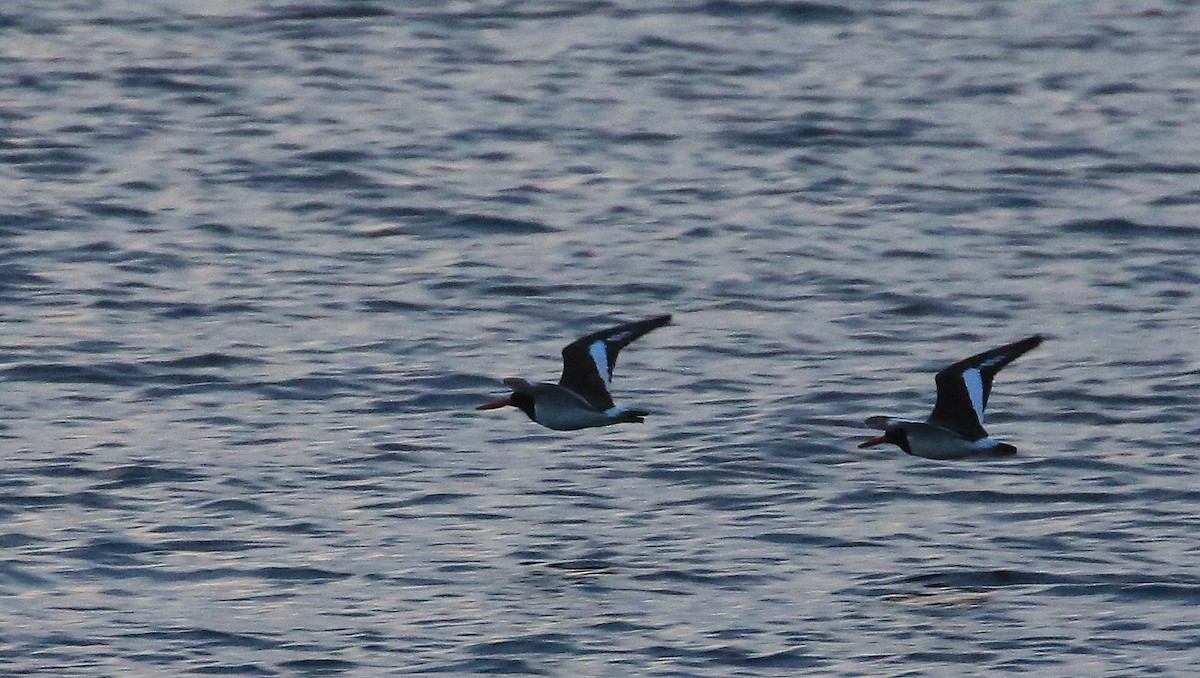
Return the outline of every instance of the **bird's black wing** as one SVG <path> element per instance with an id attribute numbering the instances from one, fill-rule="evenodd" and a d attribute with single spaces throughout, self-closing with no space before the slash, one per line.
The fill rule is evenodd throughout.
<path id="1" fill-rule="evenodd" d="M 644 320 L 625 324 L 596 332 L 573 342 L 563 349 L 563 369 L 559 384 L 583 397 L 598 410 L 607 410 L 614 406 L 609 390 L 619 351 L 630 343 L 649 332 L 670 323 L 671 315 L 663 315 Z"/>
<path id="2" fill-rule="evenodd" d="M 956 432 L 970 440 L 977 440 L 987 436 L 983 426 L 984 413 L 995 375 L 1007 365 L 1042 342 L 1042 336 L 1035 335 L 967 358 L 945 368 L 936 374 L 937 400 L 928 421 Z"/>

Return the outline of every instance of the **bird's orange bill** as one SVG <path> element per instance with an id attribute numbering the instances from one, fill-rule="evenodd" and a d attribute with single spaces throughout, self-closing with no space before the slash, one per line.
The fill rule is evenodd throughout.
<path id="1" fill-rule="evenodd" d="M 482 405 L 476 407 L 477 410 L 488 410 L 500 408 L 506 406 L 512 405 L 511 396 Z"/>
<path id="2" fill-rule="evenodd" d="M 887 442 L 886 436 L 881 436 L 869 440 L 862 443 L 858 445 L 858 448 L 867 448 L 875 446 Z"/>

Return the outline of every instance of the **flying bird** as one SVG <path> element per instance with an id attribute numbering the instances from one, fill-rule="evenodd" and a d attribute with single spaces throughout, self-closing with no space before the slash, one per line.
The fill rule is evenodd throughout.
<path id="1" fill-rule="evenodd" d="M 477 407 L 478 411 L 510 406 L 518 408 L 533 421 L 554 430 L 572 430 L 631 422 L 642 422 L 649 412 L 616 406 L 610 394 L 611 382 L 619 351 L 635 340 L 653 330 L 671 323 L 671 315 L 663 315 L 599 331 L 572 342 L 562 350 L 563 370 L 558 383 L 532 382 L 519 378 L 507 378 L 502 381 L 514 391 L 510 396 Z"/>
<path id="2" fill-rule="evenodd" d="M 1042 342 L 1042 336 L 1035 335 L 964 359 L 939 371 L 935 378 L 937 393 L 934 409 L 926 421 L 880 416 L 867 418 L 866 425 L 885 431 L 883 435 L 862 443 L 857 447 L 866 448 L 885 443 L 895 444 L 908 454 L 932 459 L 947 460 L 981 456 L 1003 456 L 1015 454 L 1017 447 L 991 439 L 983 426 L 984 414 L 994 377 L 1004 367 Z"/>

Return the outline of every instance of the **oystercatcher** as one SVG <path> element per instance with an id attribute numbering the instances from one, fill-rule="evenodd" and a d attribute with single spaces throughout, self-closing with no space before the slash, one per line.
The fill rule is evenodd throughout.
<path id="1" fill-rule="evenodd" d="M 947 460 L 979 456 L 1003 456 L 1015 454 L 1017 447 L 991 439 L 983 427 L 984 412 L 995 375 L 1007 365 L 1042 342 L 1042 336 L 1035 335 L 964 359 L 939 371 L 935 378 L 937 393 L 934 409 L 926 421 L 880 416 L 869 417 L 865 423 L 870 427 L 883 430 L 884 434 L 860 444 L 861 449 L 885 443 L 895 444 L 908 454 L 932 459 Z"/>
<path id="2" fill-rule="evenodd" d="M 573 430 L 630 422 L 642 422 L 649 412 L 616 406 L 609 391 L 614 367 L 620 350 L 646 333 L 670 323 L 671 315 L 663 315 L 599 331 L 574 341 L 562 350 L 563 370 L 558 383 L 532 382 L 519 378 L 507 378 L 502 381 L 514 391 L 510 396 L 477 407 L 478 411 L 510 406 L 517 407 L 535 422 L 554 430 Z"/>

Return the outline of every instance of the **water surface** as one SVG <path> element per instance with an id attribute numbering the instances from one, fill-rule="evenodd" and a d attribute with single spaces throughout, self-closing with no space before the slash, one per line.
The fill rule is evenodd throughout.
<path id="1" fill-rule="evenodd" d="M 1185 2 L 554 2 L 41 2 L 14 0 L 0 10 L 0 370 L 3 449 L 0 667 L 24 675 L 544 675 L 549 676 L 1186 675 L 1200 669 L 1196 511 L 1200 210 L 1200 13 Z M 1048 341 L 1002 373 L 991 396 L 989 430 L 1022 453 L 995 463 L 937 463 L 888 449 L 858 450 L 865 415 L 924 416 L 932 404 L 932 373 L 961 357 L 1036 332 Z M 503 392 L 500 377 L 554 378 L 565 343 L 610 323 L 669 312 L 677 320 L 624 351 L 614 387 L 619 401 L 653 410 L 646 423 L 561 434 L 539 428 L 517 413 L 472 410 Z"/>

